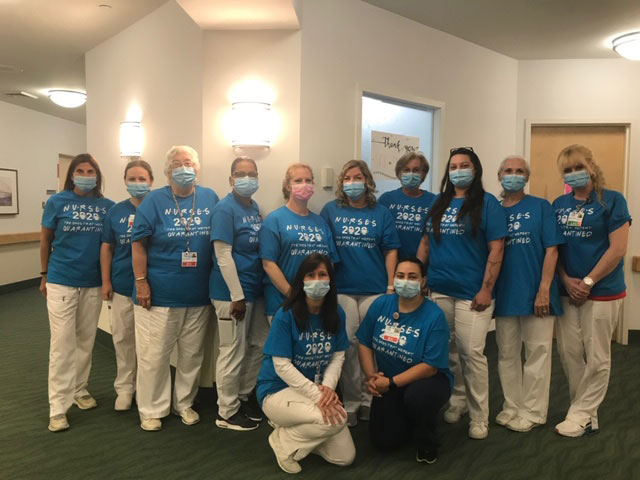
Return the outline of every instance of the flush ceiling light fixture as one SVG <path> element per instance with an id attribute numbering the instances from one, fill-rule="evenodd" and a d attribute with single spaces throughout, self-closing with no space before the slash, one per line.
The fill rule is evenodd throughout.
<path id="1" fill-rule="evenodd" d="M 49 90 L 47 94 L 52 102 L 56 104 L 65 108 L 76 108 L 84 105 L 87 99 L 87 95 L 83 92 L 68 90 Z"/>
<path id="2" fill-rule="evenodd" d="M 612 42 L 613 50 L 621 56 L 630 60 L 640 61 L 640 30 L 635 32 L 629 33 L 614 38 Z"/>

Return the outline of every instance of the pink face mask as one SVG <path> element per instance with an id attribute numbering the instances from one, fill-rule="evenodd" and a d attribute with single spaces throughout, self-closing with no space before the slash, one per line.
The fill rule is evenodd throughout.
<path id="1" fill-rule="evenodd" d="M 306 201 L 310 199 L 314 192 L 314 188 L 313 184 L 303 184 L 291 184 L 291 192 L 294 198 L 301 201 Z"/>

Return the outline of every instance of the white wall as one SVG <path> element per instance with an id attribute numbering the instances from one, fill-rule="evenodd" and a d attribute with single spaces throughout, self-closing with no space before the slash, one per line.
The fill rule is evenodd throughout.
<path id="1" fill-rule="evenodd" d="M 213 187 L 221 198 L 230 191 L 228 180 L 230 164 L 235 157 L 245 154 L 256 158 L 258 164 L 260 188 L 254 197 L 264 214 L 282 205 L 281 183 L 287 166 L 299 160 L 300 88 L 300 44 L 301 36 L 299 31 L 279 31 L 275 30 L 253 31 L 205 31 L 203 65 L 203 156 L 212 167 L 204 171 L 201 177 L 202 184 Z M 253 79 L 272 89 L 275 96 L 272 108 L 278 124 L 270 153 L 262 152 L 255 156 L 248 150 L 234 150 L 225 136 L 225 122 L 231 107 L 229 95 L 232 90 L 247 79 Z"/>
<path id="2" fill-rule="evenodd" d="M 517 145 L 519 153 L 525 151 L 524 134 L 525 120 L 560 120 L 565 119 L 589 121 L 630 121 L 630 157 L 627 199 L 630 211 L 636 221 L 632 224 L 626 264 L 626 277 L 628 294 L 625 304 L 625 317 L 630 329 L 640 329 L 640 317 L 631 313 L 640 310 L 640 275 L 631 271 L 631 256 L 640 254 L 640 226 L 638 222 L 640 213 L 640 194 L 634 184 L 634 180 L 640 178 L 640 89 L 640 63 L 619 59 L 604 60 L 553 60 L 523 61 L 519 63 L 517 125 Z"/>
<path id="3" fill-rule="evenodd" d="M 0 234 L 11 233 L 22 233 L 39 231 L 42 212 L 42 202 L 47 200 L 46 189 L 57 189 L 57 173 L 58 153 L 74 155 L 85 151 L 85 126 L 49 115 L 0 101 L 0 143 L 2 150 L 0 157 L 0 168 L 18 169 L 19 214 L 14 216 L 0 215 Z M 11 283 L 38 277 L 40 272 L 39 243 L 29 243 L 6 246 L 0 246 L 0 285 Z"/>
<path id="4" fill-rule="evenodd" d="M 327 0 L 322 2 L 303 0 L 302 7 L 301 138 L 301 159 L 317 169 L 324 165 L 333 166 L 337 174 L 341 166 L 361 150 L 355 143 L 358 122 L 356 84 L 376 93 L 427 98 L 446 103 L 443 124 L 443 144 L 440 150 L 440 162 L 447 161 L 449 148 L 456 146 L 474 146 L 485 167 L 485 186 L 489 191 L 498 192 L 498 184 L 495 172 L 501 159 L 515 150 L 517 61 L 474 44 L 424 26 L 358 0 Z M 334 191 L 314 195 L 312 203 L 314 209 L 320 209 L 325 202 L 333 198 Z"/>

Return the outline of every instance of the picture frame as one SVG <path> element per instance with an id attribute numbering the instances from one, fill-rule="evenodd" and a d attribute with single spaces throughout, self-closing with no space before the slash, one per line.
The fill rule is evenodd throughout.
<path id="1" fill-rule="evenodd" d="M 18 170 L 14 169 L 10 169 L 0 168 L 0 215 L 15 215 L 19 214 L 18 176 Z"/>

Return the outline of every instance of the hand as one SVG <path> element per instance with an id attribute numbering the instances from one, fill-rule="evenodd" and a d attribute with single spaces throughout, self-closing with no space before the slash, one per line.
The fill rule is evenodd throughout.
<path id="1" fill-rule="evenodd" d="M 113 290 L 112 285 L 109 281 L 108 283 L 103 283 L 102 286 L 102 299 L 106 301 L 111 300 L 112 300 L 113 294 Z"/>
<path id="2" fill-rule="evenodd" d="M 342 406 L 337 404 L 331 404 L 323 406 L 316 404 L 321 411 L 324 423 L 332 426 L 341 424 L 345 420 L 347 416 L 346 412 Z"/>
<path id="3" fill-rule="evenodd" d="M 491 297 L 491 290 L 483 287 L 476 295 L 473 299 L 471 305 L 470 309 L 476 311 L 481 312 L 491 305 L 492 298 Z"/>
<path id="4" fill-rule="evenodd" d="M 591 290 L 586 285 L 582 286 L 583 283 L 581 279 L 566 276 L 563 282 L 565 287 L 565 288 L 571 299 L 575 302 L 581 302 L 580 304 L 585 302 Z M 585 286 L 588 290 L 585 292 L 584 288 Z"/>
<path id="5" fill-rule="evenodd" d="M 136 281 L 136 298 L 137 304 L 148 310 L 151 308 L 151 296 L 150 287 L 146 279 L 144 280 Z"/>
<path id="6" fill-rule="evenodd" d="M 377 390 L 380 394 L 384 394 L 388 392 L 391 383 L 389 378 L 385 376 L 383 372 L 378 372 L 375 379 L 374 384 Z"/>
<path id="7" fill-rule="evenodd" d="M 41 281 L 39 289 L 44 298 L 46 299 L 47 298 L 46 279 L 47 281 L 46 274 L 45 274 L 43 275 L 42 276 Z"/>
<path id="8" fill-rule="evenodd" d="M 550 314 L 550 302 L 549 291 L 548 289 L 544 290 L 540 289 L 537 294 L 534 304 L 534 314 L 538 317 L 542 317 L 546 316 Z"/>
<path id="9" fill-rule="evenodd" d="M 569 303 L 577 307 L 581 307 L 586 301 L 586 299 L 575 299 L 572 297 L 569 298 Z"/>
<path id="10" fill-rule="evenodd" d="M 230 303 L 230 313 L 232 317 L 238 321 L 243 321 L 246 311 L 246 304 L 245 299 L 235 301 Z"/>
<path id="11" fill-rule="evenodd" d="M 377 373 L 374 373 L 369 379 L 365 381 L 365 384 L 368 392 L 375 397 L 381 397 L 382 395 L 377 389 L 375 385 L 375 381 L 378 375 Z"/>
<path id="12" fill-rule="evenodd" d="M 327 386 L 323 385 L 318 385 L 318 389 L 319 389 L 321 393 L 321 397 L 317 404 L 320 406 L 324 406 L 332 404 L 342 405 L 337 394 L 333 389 Z"/>

